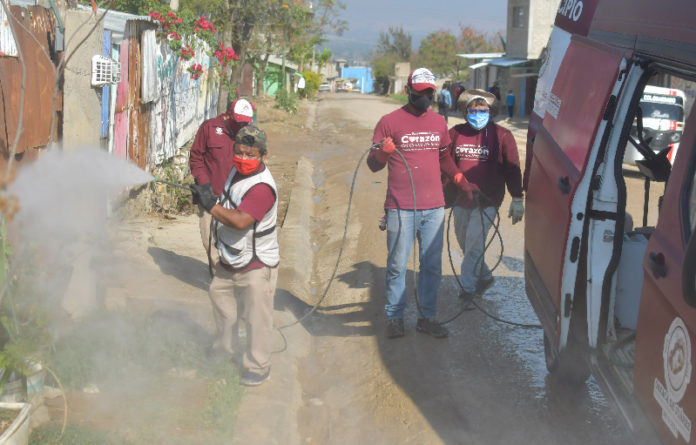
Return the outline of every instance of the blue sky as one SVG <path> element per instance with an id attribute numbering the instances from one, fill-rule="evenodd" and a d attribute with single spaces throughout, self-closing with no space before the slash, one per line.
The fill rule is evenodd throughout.
<path id="1" fill-rule="evenodd" d="M 375 44 L 381 30 L 386 30 L 391 26 L 402 26 L 412 37 L 414 49 L 418 48 L 421 39 L 431 32 L 439 30 L 449 30 L 456 34 L 460 24 L 473 27 L 492 36 L 499 31 L 505 34 L 506 22 L 507 0 L 395 0 L 342 0 L 346 8 L 340 12 L 341 18 L 348 21 L 349 29 L 341 37 L 329 36 L 330 41 L 350 42 L 371 47 Z"/>

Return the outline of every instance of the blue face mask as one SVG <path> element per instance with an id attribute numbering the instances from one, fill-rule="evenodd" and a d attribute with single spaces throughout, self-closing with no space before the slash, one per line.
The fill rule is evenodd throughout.
<path id="1" fill-rule="evenodd" d="M 488 112 L 479 112 L 471 113 L 470 111 L 467 115 L 467 120 L 470 126 L 475 129 L 479 130 L 485 127 L 489 121 L 490 113 Z"/>

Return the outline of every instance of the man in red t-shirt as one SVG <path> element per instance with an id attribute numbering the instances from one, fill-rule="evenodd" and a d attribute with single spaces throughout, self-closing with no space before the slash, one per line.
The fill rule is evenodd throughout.
<path id="1" fill-rule="evenodd" d="M 367 164 L 373 172 L 388 166 L 388 182 L 385 204 L 388 254 L 386 272 L 386 296 L 387 338 L 395 338 L 405 335 L 403 317 L 407 301 L 405 281 L 408 261 L 414 237 L 414 223 L 419 243 L 420 271 L 418 275 L 418 299 L 419 313 L 416 329 L 437 338 L 447 337 L 448 331 L 436 319 L 437 292 L 441 277 L 441 259 L 443 243 L 444 211 L 444 200 L 441 183 L 441 172 L 465 190 L 471 191 L 464 175 L 457 170 L 447 150 L 450 141 L 444 117 L 430 110 L 435 90 L 435 76 L 426 68 L 419 68 L 410 73 L 405 91 L 409 98 L 408 104 L 382 117 L 375 128 L 373 138 L 373 148 L 367 158 Z M 408 168 L 400 156 L 394 153 L 396 148 L 406 160 Z M 411 188 L 412 177 L 415 191 Z"/>
<path id="2" fill-rule="evenodd" d="M 197 185 L 191 186 L 202 206 L 213 218 L 213 238 L 219 259 L 209 291 L 217 332 L 212 351 L 232 356 L 239 345 L 237 324 L 239 316 L 246 322 L 247 341 L 242 360 L 243 372 L 240 382 L 248 386 L 257 386 L 269 377 L 271 361 L 271 345 L 273 329 L 273 302 L 277 279 L 277 268 L 280 260 L 276 229 L 277 211 L 277 189 L 273 177 L 263 162 L 267 153 L 265 132 L 253 124 L 239 130 L 235 139 L 233 163 L 234 167 L 224 186 L 220 197 L 214 196 L 209 188 Z M 237 313 L 239 307 L 242 311 L 241 315 Z"/>
<path id="3" fill-rule="evenodd" d="M 494 94 L 480 90 L 466 90 L 460 97 L 458 105 L 466 117 L 467 123 L 454 126 L 449 132 L 450 138 L 449 152 L 459 168 L 469 181 L 481 190 L 476 200 L 463 196 L 456 202 L 453 210 L 456 236 L 464 254 L 461 269 L 462 298 L 468 300 L 474 296 L 482 294 L 494 281 L 492 273 L 484 261 L 484 245 L 487 234 L 504 197 L 506 186 L 513 199 L 508 214 L 514 224 L 521 220 L 524 212 L 520 166 L 517 145 L 510 131 L 494 123 L 491 119 L 490 111 L 496 100 Z"/>
<path id="4" fill-rule="evenodd" d="M 252 122 L 254 109 L 252 104 L 245 99 L 239 99 L 234 101 L 229 107 L 227 112 L 203 122 L 199 128 L 190 151 L 190 169 L 197 185 L 208 187 L 214 195 L 219 195 L 232 168 L 234 138 L 239 129 Z M 211 216 L 199 205 L 199 224 L 202 241 L 208 257 L 209 267 L 211 274 L 214 272 L 218 257 L 216 250 L 210 248 L 210 234 Z"/>

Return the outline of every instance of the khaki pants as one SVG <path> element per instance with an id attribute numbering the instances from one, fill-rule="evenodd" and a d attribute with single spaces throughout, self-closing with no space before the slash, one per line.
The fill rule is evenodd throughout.
<path id="1" fill-rule="evenodd" d="M 215 268 L 219 260 L 219 254 L 217 248 L 214 246 L 211 247 L 211 242 L 213 242 L 211 235 L 211 229 L 212 215 L 199 205 L 199 226 L 203 245 L 206 251 L 209 266 L 213 275 L 215 272 Z"/>
<path id="2" fill-rule="evenodd" d="M 213 310 L 217 331 L 214 347 L 233 354 L 238 344 L 238 317 L 246 322 L 247 343 L 242 360 L 243 368 L 262 375 L 270 367 L 273 329 L 273 305 L 278 269 L 266 267 L 245 272 L 231 272 L 218 263 L 216 267 L 215 274 L 209 290 L 209 295 L 213 305 Z"/>

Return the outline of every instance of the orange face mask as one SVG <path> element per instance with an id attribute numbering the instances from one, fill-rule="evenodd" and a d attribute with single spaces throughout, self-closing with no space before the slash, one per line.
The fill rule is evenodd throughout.
<path id="1" fill-rule="evenodd" d="M 246 176 L 251 174 L 257 171 L 260 163 L 259 159 L 244 159 L 240 157 L 233 156 L 233 164 L 239 173 Z"/>

